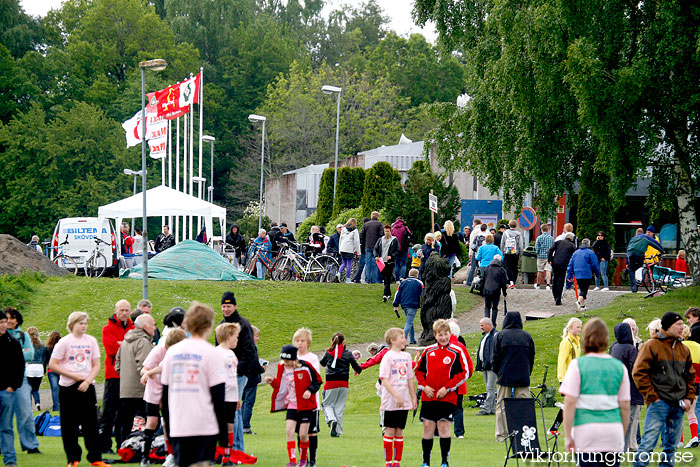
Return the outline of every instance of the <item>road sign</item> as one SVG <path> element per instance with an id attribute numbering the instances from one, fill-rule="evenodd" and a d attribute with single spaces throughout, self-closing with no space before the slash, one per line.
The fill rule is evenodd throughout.
<path id="1" fill-rule="evenodd" d="M 434 194 L 429 194 L 429 208 L 433 213 L 437 213 L 438 212 L 438 208 L 437 203 L 438 203 L 437 198 Z"/>
<path id="2" fill-rule="evenodd" d="M 518 223 L 521 229 L 526 230 L 531 230 L 537 225 L 538 221 L 538 217 L 536 211 L 531 207 L 524 207 L 522 210 L 518 219 Z"/>

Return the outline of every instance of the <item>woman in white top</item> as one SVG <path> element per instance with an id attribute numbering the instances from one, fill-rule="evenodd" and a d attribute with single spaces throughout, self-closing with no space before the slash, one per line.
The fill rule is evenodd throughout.
<path id="1" fill-rule="evenodd" d="M 342 229 L 339 242 L 339 249 L 342 259 L 342 263 L 338 271 L 338 278 L 340 278 L 340 274 L 345 270 L 346 276 L 346 283 L 351 283 L 351 277 L 352 263 L 354 255 L 359 254 L 361 250 L 359 234 L 357 228 L 357 222 L 355 218 L 350 218 Z"/>

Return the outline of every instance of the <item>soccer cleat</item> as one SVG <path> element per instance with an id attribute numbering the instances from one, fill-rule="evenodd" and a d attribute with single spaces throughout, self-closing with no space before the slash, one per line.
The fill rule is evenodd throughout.
<path id="1" fill-rule="evenodd" d="M 79 465 L 79 461 L 76 461 L 68 463 L 68 467 L 78 467 Z"/>
<path id="2" fill-rule="evenodd" d="M 149 467 L 152 465 L 149 459 L 145 458 L 142 458 L 140 462 L 140 467 Z"/>
<path id="3" fill-rule="evenodd" d="M 334 420 L 330 422 L 330 435 L 333 437 L 339 437 L 339 435 L 336 430 L 337 425 L 337 421 Z"/>
<path id="4" fill-rule="evenodd" d="M 448 467 L 450 466 L 446 463 L 444 463 L 440 465 L 442 466 L 440 467 Z"/>
<path id="5" fill-rule="evenodd" d="M 423 463 L 421 467 L 429 467 L 431 466 L 427 463 Z"/>
<path id="6" fill-rule="evenodd" d="M 288 467 L 297 467 L 297 464 L 294 462 L 290 462 L 285 466 Z"/>
<path id="7" fill-rule="evenodd" d="M 698 437 L 693 437 L 685 446 L 685 448 L 694 448 L 700 445 L 700 439 L 699 441 Z"/>
<path id="8" fill-rule="evenodd" d="M 97 461 L 90 464 L 90 465 L 94 467 L 112 467 L 111 465 L 106 463 L 106 462 L 101 461 Z"/>
<path id="9" fill-rule="evenodd" d="M 387 302 L 388 297 L 387 296 L 383 296 L 383 302 Z"/>
<path id="10" fill-rule="evenodd" d="M 456 439 L 464 439 L 464 436 L 462 435 L 458 435 L 460 436 L 456 436 Z"/>
<path id="11" fill-rule="evenodd" d="M 298 467 L 307 467 L 308 465 L 307 461 L 305 460 L 301 460 L 298 465 Z"/>

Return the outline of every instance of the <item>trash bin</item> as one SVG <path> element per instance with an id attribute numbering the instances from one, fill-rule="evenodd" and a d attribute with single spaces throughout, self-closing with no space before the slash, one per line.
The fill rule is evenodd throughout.
<path id="1" fill-rule="evenodd" d="M 537 254 L 533 246 L 528 246 L 524 251 L 521 258 L 521 268 L 520 272 L 525 273 L 537 273 Z"/>

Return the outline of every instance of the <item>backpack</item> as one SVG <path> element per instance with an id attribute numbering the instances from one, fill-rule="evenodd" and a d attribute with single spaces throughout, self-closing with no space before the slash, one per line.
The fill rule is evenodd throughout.
<path id="1" fill-rule="evenodd" d="M 505 234 L 506 236 L 504 254 L 517 254 L 517 236 L 515 235 L 509 235 Z"/>
<path id="2" fill-rule="evenodd" d="M 402 236 L 401 243 L 402 248 L 406 249 L 406 250 L 414 245 L 414 241 L 413 240 L 412 235 L 408 228 L 405 228 Z"/>
<path id="3" fill-rule="evenodd" d="M 477 234 L 474 239 L 473 244 L 473 248 L 471 249 L 475 252 L 478 252 L 479 248 L 482 246 L 485 241 L 485 236 L 480 234 Z"/>

